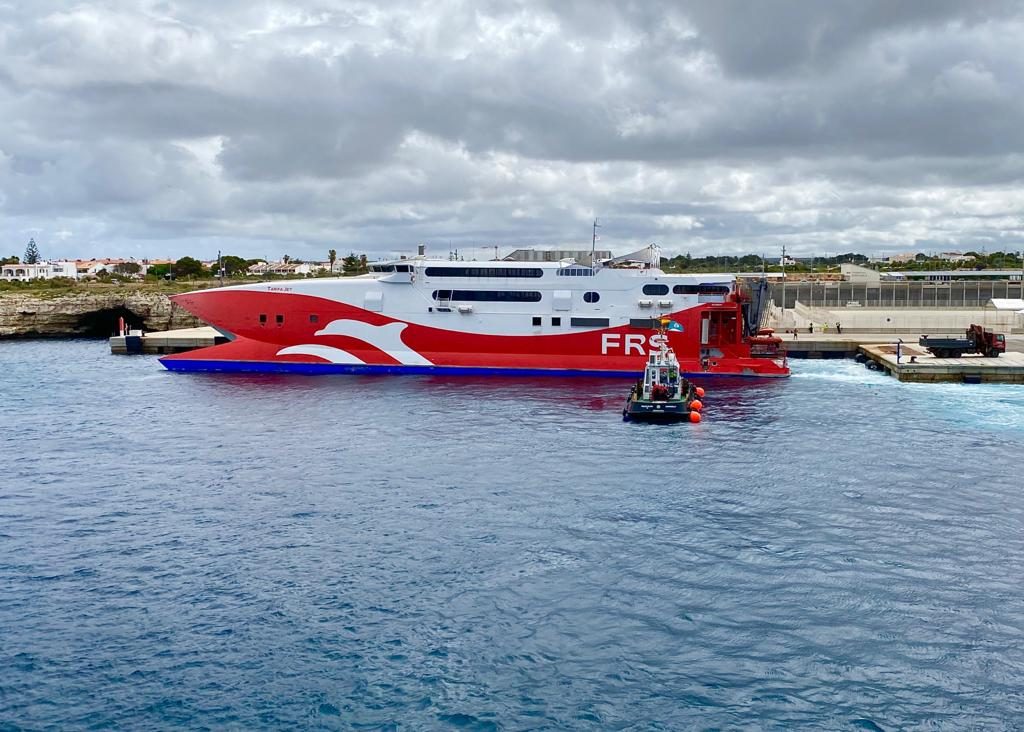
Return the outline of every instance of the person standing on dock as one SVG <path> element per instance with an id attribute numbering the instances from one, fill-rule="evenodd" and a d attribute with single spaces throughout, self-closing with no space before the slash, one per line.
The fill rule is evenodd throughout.
<path id="1" fill-rule="evenodd" d="M 901 358 L 901 347 L 903 340 L 899 338 L 896 344 L 896 360 L 897 364 L 900 364 Z"/>
<path id="2" fill-rule="evenodd" d="M 837 321 L 835 325 L 837 333 L 841 335 L 842 332 L 841 327 L 841 323 Z"/>
<path id="3" fill-rule="evenodd" d="M 808 331 L 809 333 L 813 333 L 813 322 L 809 322 L 808 327 Z"/>

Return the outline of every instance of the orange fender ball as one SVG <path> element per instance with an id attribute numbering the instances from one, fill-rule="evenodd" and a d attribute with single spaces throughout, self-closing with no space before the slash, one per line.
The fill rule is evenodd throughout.
<path id="1" fill-rule="evenodd" d="M 701 387 L 696 387 L 695 390 L 696 395 L 702 399 L 705 395 L 705 390 Z"/>
<path id="2" fill-rule="evenodd" d="M 694 424 L 701 422 L 701 413 L 694 411 L 689 412 L 689 421 Z"/>
<path id="3" fill-rule="evenodd" d="M 690 409 L 698 411 L 702 409 L 703 405 L 701 401 L 694 399 L 690 404 Z"/>

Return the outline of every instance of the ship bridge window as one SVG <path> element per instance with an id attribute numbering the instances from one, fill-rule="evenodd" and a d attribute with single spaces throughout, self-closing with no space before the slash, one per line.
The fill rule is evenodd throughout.
<path id="1" fill-rule="evenodd" d="M 488 277 L 511 278 L 541 278 L 544 271 L 540 268 L 510 267 L 466 267 L 462 266 L 452 267 L 435 267 L 426 267 L 425 273 L 427 277 Z"/>
<path id="2" fill-rule="evenodd" d="M 405 273 L 411 272 L 411 266 L 407 264 L 400 264 L 395 266 L 395 271 Z"/>
<path id="3" fill-rule="evenodd" d="M 494 302 L 540 302 L 542 298 L 542 293 L 538 291 L 479 290 L 435 290 L 432 295 L 434 300 L 448 300 Z"/>
<path id="4" fill-rule="evenodd" d="M 722 284 L 700 284 L 698 285 L 675 285 L 673 288 L 673 294 L 695 295 L 728 295 L 730 291 L 730 286 Z"/>
<path id="5" fill-rule="evenodd" d="M 647 295 L 660 296 L 669 294 L 669 286 L 662 284 L 648 284 L 643 286 L 643 294 Z"/>
<path id="6" fill-rule="evenodd" d="M 583 296 L 584 302 L 589 303 L 597 303 L 600 299 L 600 294 L 597 292 L 590 291 L 592 292 L 585 292 Z"/>
<path id="7" fill-rule="evenodd" d="M 370 272 L 377 273 L 388 273 L 396 271 L 395 265 L 370 265 L 368 269 Z"/>
<path id="8" fill-rule="evenodd" d="M 595 273 L 592 268 L 579 266 L 573 266 L 559 269 L 555 272 L 557 276 L 593 276 Z"/>

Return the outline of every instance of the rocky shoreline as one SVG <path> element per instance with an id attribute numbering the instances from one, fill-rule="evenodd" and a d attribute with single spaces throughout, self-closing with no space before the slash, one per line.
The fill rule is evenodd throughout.
<path id="1" fill-rule="evenodd" d="M 132 327 L 152 331 L 196 327 L 204 324 L 199 319 L 173 304 L 165 293 L 128 290 L 123 292 L 70 292 L 66 294 L 8 292 L 0 294 L 0 338 L 49 337 L 107 337 L 114 334 L 121 316 Z"/>

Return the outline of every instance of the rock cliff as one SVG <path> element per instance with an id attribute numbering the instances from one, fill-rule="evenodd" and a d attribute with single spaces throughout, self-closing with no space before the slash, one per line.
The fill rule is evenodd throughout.
<path id="1" fill-rule="evenodd" d="M 13 292 L 0 293 L 0 337 L 65 336 L 107 337 L 115 333 L 120 316 L 131 326 L 151 331 L 200 326 L 204 324 L 189 313 L 172 304 L 166 294 L 136 290 L 112 291 L 98 292 L 71 292 L 64 294 Z"/>

